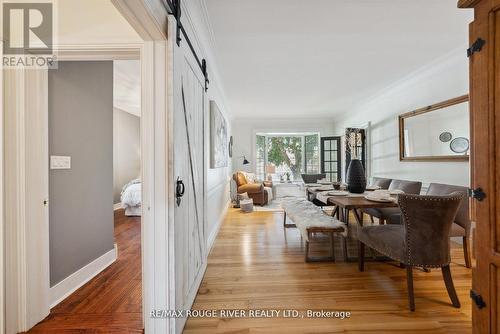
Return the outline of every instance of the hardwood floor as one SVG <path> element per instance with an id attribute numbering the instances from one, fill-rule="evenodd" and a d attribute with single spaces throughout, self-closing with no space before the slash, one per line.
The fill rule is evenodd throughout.
<path id="1" fill-rule="evenodd" d="M 118 257 L 117 261 L 58 305 L 52 309 L 50 314 L 47 318 L 32 329 L 27 333 L 142 333 L 142 304 L 141 265 L 141 226 L 140 218 L 125 217 L 122 210 L 116 210 L 115 215 L 115 240 L 118 246 Z"/>
<path id="2" fill-rule="evenodd" d="M 357 263 L 304 263 L 304 245 L 297 230 L 293 228 L 284 231 L 282 225 L 282 212 L 258 212 L 243 214 L 236 210 L 231 210 L 225 220 L 209 257 L 208 267 L 194 305 L 193 309 L 294 309 L 302 311 L 307 309 L 349 311 L 353 314 L 350 319 L 314 318 L 192 318 L 188 320 L 184 332 L 185 334 L 204 333 L 336 333 L 340 332 L 359 333 L 471 333 L 471 305 L 469 294 L 472 270 L 465 268 L 462 250 L 458 245 L 453 246 L 451 270 L 458 296 L 462 304 L 460 310 L 452 307 L 439 269 L 428 273 L 414 269 L 414 280 L 416 312 L 410 312 L 407 305 L 406 272 L 395 263 L 366 262 L 364 273 L 358 272 Z M 338 262 L 341 258 L 338 241 L 336 252 Z"/>

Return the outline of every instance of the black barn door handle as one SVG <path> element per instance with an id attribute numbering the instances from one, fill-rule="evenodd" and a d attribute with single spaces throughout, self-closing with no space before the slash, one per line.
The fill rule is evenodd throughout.
<path id="1" fill-rule="evenodd" d="M 185 186 L 181 178 L 179 177 L 178 176 L 176 183 L 176 198 L 177 206 L 180 206 L 182 198 L 185 192 Z"/>

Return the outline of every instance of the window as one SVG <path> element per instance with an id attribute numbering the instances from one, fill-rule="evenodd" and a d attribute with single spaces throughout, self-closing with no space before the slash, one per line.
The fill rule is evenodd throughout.
<path id="1" fill-rule="evenodd" d="M 261 180 L 265 180 L 265 167 L 266 163 L 265 162 L 266 148 L 265 141 L 266 143 L 266 138 L 265 136 L 257 135 L 256 138 L 256 162 L 255 160 L 256 166 L 256 177 Z"/>
<path id="2" fill-rule="evenodd" d="M 316 174 L 320 173 L 320 158 L 319 135 L 309 135 L 305 137 L 305 174 Z"/>
<path id="3" fill-rule="evenodd" d="M 341 161 L 341 147 L 340 145 L 341 141 L 341 137 L 325 137 L 321 139 L 321 169 L 322 173 L 325 173 L 328 180 L 333 182 L 340 181 Z"/>
<path id="4" fill-rule="evenodd" d="M 266 173 L 267 167 L 274 169 L 273 178 L 276 180 L 285 180 L 296 181 L 301 180 L 301 173 L 319 173 L 320 167 L 320 159 L 319 134 L 257 134 L 256 139 L 256 173 L 259 179 L 266 179 Z"/>

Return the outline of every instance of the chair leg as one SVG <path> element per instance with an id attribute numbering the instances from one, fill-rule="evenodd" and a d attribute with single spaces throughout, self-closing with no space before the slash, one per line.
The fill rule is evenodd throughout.
<path id="1" fill-rule="evenodd" d="M 407 283 L 408 297 L 409 307 L 412 312 L 415 311 L 414 291 L 413 286 L 413 273 L 412 269 L 413 269 L 409 264 L 406 268 L 407 274 Z"/>
<path id="2" fill-rule="evenodd" d="M 448 266 L 442 267 L 442 273 L 448 293 L 454 307 L 459 308 L 461 306 L 457 295 L 454 286 L 453 282 L 449 265 Z"/>
<path id="3" fill-rule="evenodd" d="M 370 219 L 372 224 L 376 223 L 374 221 L 374 217 L 370 215 Z"/>
<path id="4" fill-rule="evenodd" d="M 465 262 L 465 264 L 467 268 L 471 268 L 471 255 L 470 253 L 468 241 L 469 241 L 467 236 L 464 236 L 463 239 L 463 247 Z"/>
<path id="5" fill-rule="evenodd" d="M 359 271 L 363 272 L 364 270 L 364 260 L 365 250 L 365 246 L 362 242 L 358 242 L 358 267 Z"/>
<path id="6" fill-rule="evenodd" d="M 286 222 L 287 216 L 286 211 L 284 211 L 284 215 L 283 226 L 286 227 Z"/>
<path id="7" fill-rule="evenodd" d="M 348 244 L 348 238 L 343 236 L 342 237 L 343 243 L 342 241 L 343 254 L 344 262 L 347 263 L 349 259 L 348 258 L 348 247 L 347 242 Z"/>
<path id="8" fill-rule="evenodd" d="M 385 219 L 384 218 L 380 218 L 379 221 L 379 225 L 384 225 L 385 223 Z"/>

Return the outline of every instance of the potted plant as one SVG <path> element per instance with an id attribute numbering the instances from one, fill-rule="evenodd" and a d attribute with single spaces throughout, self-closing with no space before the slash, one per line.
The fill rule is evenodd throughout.
<path id="1" fill-rule="evenodd" d="M 360 151 L 358 143 L 361 141 L 361 134 L 359 130 L 355 130 L 346 134 L 347 151 L 351 154 L 351 160 L 347 170 L 347 188 L 349 192 L 354 193 L 363 193 L 366 189 L 366 180 L 365 171 L 362 163 L 360 159 Z"/>

